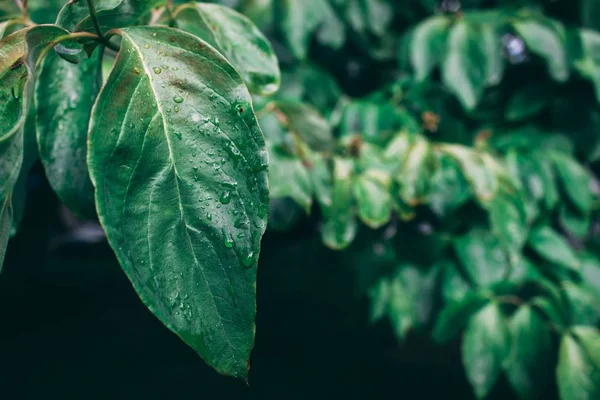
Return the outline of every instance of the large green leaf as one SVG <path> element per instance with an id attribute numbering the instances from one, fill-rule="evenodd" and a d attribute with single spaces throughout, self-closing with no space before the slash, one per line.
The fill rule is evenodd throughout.
<path id="1" fill-rule="evenodd" d="M 9 35 L 0 41 L 0 201 L 4 203 L 16 181 L 20 170 L 23 154 L 23 126 L 25 121 L 26 109 L 25 83 L 27 78 L 27 69 L 24 63 L 26 47 L 26 30 L 22 30 Z"/>
<path id="2" fill-rule="evenodd" d="M 280 74 L 278 61 L 268 40 L 248 18 L 228 7 L 215 4 L 201 3 L 188 3 L 178 8 L 174 13 L 176 27 L 191 33 L 205 40 L 219 50 L 242 75 L 250 91 L 265 95 L 273 94 L 278 89 L 280 82 Z"/>
<path id="3" fill-rule="evenodd" d="M 353 161 L 341 158 L 334 158 L 334 165 L 332 201 L 331 207 L 327 211 L 321 233 L 323 241 L 327 246 L 333 249 L 342 249 L 348 246 L 355 238 L 358 228 L 358 224 L 354 215 L 354 205 L 352 189 L 353 173 Z"/>
<path id="4" fill-rule="evenodd" d="M 466 330 L 462 345 L 462 357 L 465 368 L 466 375 L 472 387 L 477 398 L 481 399 L 487 396 L 494 385 L 502 369 L 502 365 L 509 351 L 509 336 L 506 322 L 498 305 L 493 303 L 487 306 L 473 316 Z"/>
<path id="5" fill-rule="evenodd" d="M 558 25 L 553 25 L 544 21 L 540 21 L 533 19 L 528 19 L 513 23 L 513 26 L 517 32 L 523 39 L 531 52 L 541 57 L 546 61 L 550 75 L 556 80 L 562 82 L 566 81 L 569 77 L 569 62 L 566 48 L 566 44 Z"/>
<path id="6" fill-rule="evenodd" d="M 91 57 L 76 64 L 69 63 L 50 51 L 42 63 L 35 91 L 36 115 L 36 127 L 40 157 L 50 184 L 59 197 L 68 207 L 79 215 L 90 216 L 95 215 L 93 187 L 89 177 L 86 161 L 86 150 L 88 126 L 91 110 L 101 85 L 101 68 L 102 48 L 97 48 Z"/>
<path id="7" fill-rule="evenodd" d="M 199 353 L 208 363 L 222 373 L 243 377 L 247 375 L 247 365 L 254 338 L 256 263 L 268 210 L 267 158 L 263 137 L 253 112 L 250 95 L 240 75 L 219 53 L 195 36 L 175 29 L 162 27 L 133 27 L 120 30 L 122 38 L 121 48 L 113 69 L 92 111 L 88 147 L 88 164 L 92 181 L 96 188 L 95 197 L 99 216 L 113 250 L 142 300 L 159 319 Z"/>
<path id="8" fill-rule="evenodd" d="M 445 58 L 442 65 L 442 80 L 446 87 L 456 95 L 465 109 L 472 110 L 476 107 L 482 94 L 487 81 L 486 60 L 479 41 L 479 36 L 476 30 L 465 21 L 458 21 L 452 28 L 448 40 L 448 46 Z"/>
<path id="9" fill-rule="evenodd" d="M 447 33 L 450 23 L 450 19 L 445 16 L 435 16 L 428 19 L 416 27 L 412 33 L 411 37 L 410 52 L 410 59 L 415 75 L 415 79 L 419 81 L 425 80 L 444 57 Z"/>
<path id="10" fill-rule="evenodd" d="M 535 399 L 540 398 L 550 376 L 550 365 L 552 353 L 552 344 L 550 332 L 546 326 L 544 320 L 529 306 L 522 306 L 512 317 L 509 323 L 509 328 L 511 340 L 511 351 L 504 368 L 508 380 L 521 399 Z"/>
<path id="11" fill-rule="evenodd" d="M 562 400 L 592 400 L 600 398 L 600 367 L 595 365 L 578 342 L 570 334 L 566 334 L 562 338 L 559 351 L 559 357 L 557 371 L 556 370 L 559 392 Z"/>
<path id="12" fill-rule="evenodd" d="M 537 227 L 531 231 L 529 239 L 529 246 L 535 250 L 538 255 L 544 259 L 556 264 L 569 268 L 576 269 L 579 267 L 579 261 L 574 252 L 564 238 L 557 233 L 551 228 L 547 226 L 542 227 Z"/>

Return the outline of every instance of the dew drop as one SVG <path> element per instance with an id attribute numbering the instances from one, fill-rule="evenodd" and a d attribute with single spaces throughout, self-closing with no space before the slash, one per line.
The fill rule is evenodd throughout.
<path id="1" fill-rule="evenodd" d="M 173 101 L 176 103 L 181 103 L 185 100 L 180 96 L 177 95 L 173 97 Z"/>
<path id="2" fill-rule="evenodd" d="M 154 67 L 153 70 L 155 74 L 160 74 L 162 71 L 163 70 L 159 67 Z"/>
<path id="3" fill-rule="evenodd" d="M 212 217 L 212 213 L 207 213 L 207 216 L 206 217 L 208 221 L 212 221 L 213 215 Z"/>
<path id="4" fill-rule="evenodd" d="M 174 111 L 177 112 L 179 112 L 180 109 L 178 105 L 175 105 L 174 107 Z"/>
<path id="5" fill-rule="evenodd" d="M 177 71 L 178 69 L 178 67 L 177 66 L 173 66 L 172 69 L 173 71 Z"/>
<path id="6" fill-rule="evenodd" d="M 135 67 L 134 70 L 135 74 L 140 74 L 140 69 L 137 67 Z"/>
<path id="7" fill-rule="evenodd" d="M 220 202 L 223 204 L 229 204 L 231 200 L 231 193 L 227 191 L 225 192 L 223 192 L 220 197 Z"/>
<path id="8" fill-rule="evenodd" d="M 149 44 L 145 44 L 144 47 L 146 49 L 150 49 L 150 45 Z"/>
<path id="9" fill-rule="evenodd" d="M 242 261 L 243 265 L 247 268 L 248 268 L 252 267 L 255 263 L 254 251 L 250 251 Z"/>
<path id="10" fill-rule="evenodd" d="M 178 140 L 182 140 L 182 133 L 178 131 L 175 131 L 174 133 Z"/>

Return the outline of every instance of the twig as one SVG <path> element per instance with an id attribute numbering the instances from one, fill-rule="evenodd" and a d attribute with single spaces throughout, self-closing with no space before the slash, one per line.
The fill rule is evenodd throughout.
<path id="1" fill-rule="evenodd" d="M 90 12 L 90 17 L 91 19 L 99 39 L 99 41 L 107 47 L 115 51 L 119 51 L 119 48 L 113 45 L 104 35 L 101 29 L 98 21 L 96 12 L 95 7 L 92 0 L 87 0 L 88 8 Z"/>

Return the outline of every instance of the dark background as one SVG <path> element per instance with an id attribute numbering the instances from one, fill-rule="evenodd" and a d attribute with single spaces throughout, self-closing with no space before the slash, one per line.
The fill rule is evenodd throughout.
<path id="1" fill-rule="evenodd" d="M 0 398 L 13 399 L 59 398 L 64 399 L 119 399 L 123 398 L 166 399 L 224 398 L 247 399 L 319 399 L 406 398 L 410 399 L 473 398 L 460 363 L 460 344 L 455 342 L 444 347 L 432 344 L 427 338 L 411 335 L 404 345 L 397 342 L 389 326 L 369 326 L 366 319 L 366 305 L 354 297 L 352 275 L 337 253 L 324 249 L 309 220 L 290 233 L 268 233 L 264 238 L 258 277 L 258 313 L 256 346 L 252 355 L 249 384 L 219 375 L 204 364 L 194 352 L 155 318 L 139 300 L 106 243 L 88 244 L 74 240 L 62 240 L 67 233 L 58 212 L 60 206 L 37 166 L 30 179 L 27 211 L 20 231 L 10 244 L 4 269 L 0 277 Z M 491 398 L 504 399 L 514 397 L 502 381 Z"/>

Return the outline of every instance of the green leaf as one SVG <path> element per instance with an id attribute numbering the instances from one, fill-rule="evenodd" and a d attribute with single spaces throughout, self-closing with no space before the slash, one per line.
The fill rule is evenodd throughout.
<path id="1" fill-rule="evenodd" d="M 23 157 L 23 127 L 26 115 L 25 111 L 27 100 L 26 91 L 24 90 L 28 72 L 24 62 L 26 47 L 26 36 L 27 30 L 21 30 L 7 36 L 0 41 L 0 102 L 1 106 L 0 111 L 0 202 L 6 203 L 7 197 L 11 192 L 19 174 Z"/>
<path id="2" fill-rule="evenodd" d="M 600 259 L 596 256 L 590 253 L 584 253 L 580 255 L 581 263 L 581 272 L 583 280 L 588 285 L 593 288 L 600 293 Z"/>
<path id="3" fill-rule="evenodd" d="M 152 9 L 158 6 L 165 4 L 165 0 L 94 0 L 94 5 L 99 25 L 102 31 L 106 32 L 114 28 L 120 28 L 135 25 L 141 25 L 149 21 Z M 87 0 L 70 0 L 61 10 L 57 18 L 56 25 L 72 32 L 81 31 L 95 32 L 95 28 L 89 14 Z"/>
<path id="4" fill-rule="evenodd" d="M 480 45 L 477 31 L 465 21 L 459 21 L 452 28 L 448 40 L 448 46 L 446 55 L 442 65 L 442 80 L 445 86 L 457 96 L 464 108 L 470 111 L 474 109 L 477 105 L 483 92 L 487 79 L 487 75 L 485 58 Z"/>
<path id="5" fill-rule="evenodd" d="M 440 150 L 454 159 L 459 164 L 463 174 L 470 186 L 473 193 L 480 203 L 486 203 L 493 199 L 499 189 L 498 179 L 493 171 L 488 168 L 480 154 L 465 146 L 455 145 L 443 145 Z"/>
<path id="6" fill-rule="evenodd" d="M 358 225 L 354 213 L 354 206 L 352 189 L 353 173 L 353 163 L 350 159 L 334 158 L 334 171 L 333 182 L 332 203 L 327 213 L 321 232 L 322 239 L 325 245 L 333 249 L 340 250 L 346 248 L 354 239 L 357 233 Z"/>
<path id="7" fill-rule="evenodd" d="M 548 103 L 549 97 L 548 83 L 535 83 L 527 85 L 521 89 L 517 89 L 513 96 L 508 101 L 505 112 L 505 118 L 509 121 L 520 121 L 534 116 L 540 112 Z"/>
<path id="8" fill-rule="evenodd" d="M 438 265 L 442 271 L 442 297 L 445 302 L 458 302 L 464 299 L 472 289 L 470 284 L 462 275 L 457 266 L 454 262 L 446 260 L 438 261 Z"/>
<path id="9" fill-rule="evenodd" d="M 564 238 L 557 233 L 549 226 L 544 226 L 532 229 L 528 241 L 529 246 L 541 257 L 549 262 L 573 269 L 578 269 L 580 264 L 578 259 L 574 252 Z"/>
<path id="10" fill-rule="evenodd" d="M 591 400 L 600 398 L 600 368 L 593 364 L 586 352 L 574 338 L 570 334 L 566 334 L 562 338 L 560 345 L 558 364 L 556 374 L 560 396 L 562 400 Z"/>
<path id="11" fill-rule="evenodd" d="M 345 107 L 342 114 L 339 128 L 340 136 L 347 136 L 358 135 L 368 143 L 383 144 L 403 126 L 394 106 L 391 102 L 379 102 L 360 100 L 354 100 Z"/>
<path id="12" fill-rule="evenodd" d="M 523 306 L 518 309 L 509 322 L 511 349 L 510 354 L 506 361 L 504 368 L 507 379 L 521 399 L 536 399 L 541 397 L 550 376 L 550 367 L 552 352 L 552 344 L 550 332 L 546 326 L 544 320 L 529 306 Z"/>
<path id="13" fill-rule="evenodd" d="M 269 146 L 270 166 L 269 172 L 270 196 L 272 199 L 288 197 L 292 199 L 309 214 L 312 204 L 312 200 L 313 188 L 310 173 L 302 160 L 293 155 L 285 153 L 273 146 Z"/>
<path id="14" fill-rule="evenodd" d="M 436 271 L 432 270 L 427 273 L 412 265 L 402 265 L 398 267 L 394 276 L 389 282 L 390 290 L 389 303 L 387 312 L 393 328 L 396 334 L 399 339 L 404 339 L 409 331 L 413 329 L 418 329 L 424 326 L 429 320 L 433 306 Z"/>
<path id="15" fill-rule="evenodd" d="M 533 19 L 518 21 L 512 25 L 525 42 L 529 50 L 545 60 L 548 66 L 548 70 L 552 78 L 560 82 L 566 81 L 569 77 L 569 63 L 567 54 L 565 41 L 557 27 L 562 25 L 553 25 L 544 21 L 537 21 Z"/>
<path id="16" fill-rule="evenodd" d="M 566 325 L 566 321 L 559 308 L 555 303 L 548 298 L 539 296 L 536 297 L 531 300 L 531 305 L 541 311 L 546 317 L 556 328 L 560 330 L 564 329 Z"/>
<path id="17" fill-rule="evenodd" d="M 487 230 L 476 228 L 471 230 L 468 234 L 455 238 L 454 242 L 454 246 L 458 259 L 461 263 L 471 281 L 480 286 L 486 287 L 493 283 L 503 280 L 509 270 L 509 266 L 507 254 L 503 250 L 497 237 Z"/>
<path id="18" fill-rule="evenodd" d="M 432 335 L 434 340 L 440 343 L 446 342 L 454 338 L 464 327 L 474 313 L 478 312 L 489 301 L 476 292 L 469 292 L 459 301 L 453 301 L 447 304 L 441 311 L 437 319 Z"/>
<path id="19" fill-rule="evenodd" d="M 280 26 L 279 28 L 293 55 L 300 60 L 305 59 L 307 54 L 312 34 L 324 21 L 329 12 L 329 4 L 324 0 L 276 0 L 276 9 L 277 15 L 275 19 L 279 22 Z"/>
<path id="20" fill-rule="evenodd" d="M 420 81 L 425 80 L 444 57 L 448 29 L 450 24 L 450 19 L 445 16 L 435 16 L 428 19 L 416 27 L 412 33 L 410 47 L 410 59 L 412 67 L 415 73 L 415 80 Z"/>
<path id="21" fill-rule="evenodd" d="M 600 48 L 600 35 L 598 32 L 586 29 L 579 29 L 580 39 L 581 39 L 582 53 L 581 58 L 574 61 L 574 68 L 585 78 L 589 79 L 594 86 L 597 101 L 600 101 L 600 57 L 598 56 Z"/>
<path id="22" fill-rule="evenodd" d="M 175 27 L 191 33 L 205 40 L 219 50 L 240 73 L 244 79 L 250 91 L 266 96 L 276 92 L 280 84 L 280 72 L 277 58 L 268 40 L 248 18 L 230 8 L 216 4 L 200 3 L 188 3 L 181 6 L 174 11 Z"/>
<path id="23" fill-rule="evenodd" d="M 600 368 L 600 332 L 597 327 L 583 326 L 576 326 L 572 328 L 572 332 L 578 340 L 590 359 L 594 364 L 596 368 Z"/>
<path id="24" fill-rule="evenodd" d="M 568 232 L 575 237 L 580 238 L 587 234 L 591 225 L 591 219 L 589 214 L 583 214 L 578 210 L 574 209 L 570 204 L 566 203 L 560 206 L 559 211 L 559 220 L 563 228 Z"/>
<path id="25" fill-rule="evenodd" d="M 93 189 L 86 163 L 86 150 L 88 123 L 93 105 L 101 85 L 101 68 L 102 48 L 97 48 L 91 57 L 76 64 L 69 63 L 51 52 L 45 58 L 41 66 L 35 91 L 36 116 L 36 128 L 40 157 L 50 184 L 64 204 L 77 214 L 84 216 L 95 216 Z"/>
<path id="26" fill-rule="evenodd" d="M 357 177 L 354 182 L 353 187 L 354 197 L 358 207 L 358 214 L 361 220 L 369 227 L 376 229 L 386 224 L 391 219 L 391 199 L 388 191 L 389 181 L 389 176 L 372 171 L 371 173 L 367 172 Z"/>
<path id="27" fill-rule="evenodd" d="M 593 196 L 591 190 L 591 176 L 578 162 L 566 154 L 559 152 L 552 152 L 550 155 L 563 188 L 569 199 L 582 213 L 586 214 L 590 212 L 593 201 Z"/>
<path id="28" fill-rule="evenodd" d="M 445 154 L 433 153 L 436 160 L 436 167 L 432 177 L 429 192 L 429 204 L 432 210 L 439 216 L 447 216 L 464 204 L 470 197 L 469 186 L 456 161 Z"/>
<path id="29" fill-rule="evenodd" d="M 311 149 L 321 151 L 329 149 L 333 143 L 333 137 L 331 127 L 328 122 L 317 109 L 307 104 L 290 101 L 278 101 L 273 104 L 275 112 L 280 119 L 280 121 L 285 128 L 296 135 L 310 146 Z"/>
<path id="30" fill-rule="evenodd" d="M 486 85 L 491 86 L 498 85 L 501 81 L 504 73 L 505 65 L 505 58 L 502 53 L 502 33 L 496 23 L 482 23 L 479 27 L 481 34 L 480 45 L 485 58 L 486 78 Z"/>
<path id="31" fill-rule="evenodd" d="M 88 145 L 88 166 L 94 187 L 98 214 L 111 246 L 141 299 L 160 320 L 202 356 L 207 363 L 222 373 L 240 377 L 247 377 L 247 365 L 254 338 L 256 263 L 268 213 L 267 157 L 263 137 L 253 112 L 250 95 L 242 79 L 226 59 L 200 39 L 183 31 L 162 27 L 132 27 L 119 30 L 122 37 L 121 48 L 109 78 L 99 95 L 92 112 Z"/>
<path id="32" fill-rule="evenodd" d="M 566 281 L 562 283 L 562 289 L 568 304 L 569 321 L 571 325 L 585 325 L 596 326 L 600 321 L 600 297 L 597 292 L 590 287 L 584 284 L 577 285 L 571 282 Z"/>
<path id="33" fill-rule="evenodd" d="M 7 246 L 9 240 L 13 222 L 13 216 L 11 196 L 5 196 L 4 200 L 0 209 L 0 271 L 1 273 Z"/>
<path id="34" fill-rule="evenodd" d="M 487 208 L 489 213 L 490 223 L 493 232 L 501 245 L 509 255 L 511 264 L 516 262 L 515 257 L 517 257 L 527 240 L 528 233 L 528 229 L 525 211 L 521 199 L 514 196 L 503 193 L 496 196 L 489 204 Z"/>
<path id="35" fill-rule="evenodd" d="M 429 189 L 429 182 L 433 173 L 433 154 L 429 142 L 422 138 L 418 138 L 408 149 L 400 169 L 396 174 L 396 178 L 400 184 L 400 189 L 399 193 L 403 201 L 413 207 L 426 201 Z"/>
<path id="36" fill-rule="evenodd" d="M 474 315 L 468 325 L 462 344 L 462 357 L 466 375 L 472 387 L 477 398 L 482 399 L 487 396 L 493 387 L 501 371 L 503 363 L 509 351 L 509 338 L 507 326 L 498 304 L 491 303 Z"/>

